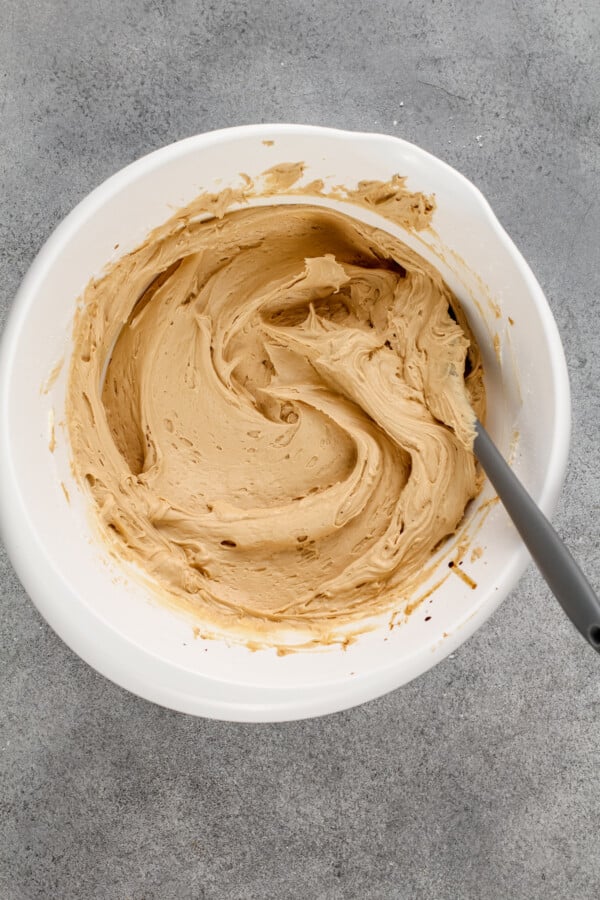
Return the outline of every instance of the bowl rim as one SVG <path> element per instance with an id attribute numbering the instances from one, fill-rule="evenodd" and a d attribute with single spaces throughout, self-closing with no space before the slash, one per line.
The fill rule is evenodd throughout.
<path id="1" fill-rule="evenodd" d="M 0 533 L 16 572 L 39 611 L 70 648 L 109 679 L 140 696 L 173 709 L 216 718 L 243 721 L 276 721 L 302 718 L 339 711 L 378 697 L 429 669 L 470 637 L 506 598 L 527 567 L 529 556 L 523 544 L 512 555 L 503 579 L 503 589 L 488 596 L 475 613 L 445 641 L 441 649 L 411 663 L 411 674 L 399 676 L 396 667 L 382 668 L 323 698 L 294 699 L 275 688 L 270 703 L 252 703 L 250 699 L 229 703 L 222 699 L 210 700 L 167 687 L 162 690 L 144 681 L 135 669 L 144 654 L 155 662 L 155 657 L 138 647 L 128 664 L 115 665 L 114 654 L 104 654 L 93 641 L 81 639 L 81 625 L 59 614 L 51 596 L 44 596 L 38 575 L 34 579 L 22 534 L 36 538 L 27 510 L 22 502 L 12 466 L 8 424 L 9 377 L 20 332 L 37 291 L 55 257 L 78 229 L 100 206 L 134 180 L 156 168 L 168 157 L 171 161 L 195 149 L 241 138 L 309 134 L 355 142 L 400 145 L 445 173 L 470 194 L 518 268 L 539 315 L 553 364 L 554 408 L 548 462 L 537 502 L 546 515 L 552 515 L 566 474 L 571 427 L 571 403 L 567 365 L 556 321 L 542 290 L 526 261 L 499 221 L 485 197 L 472 182 L 446 162 L 407 140 L 391 135 L 289 123 L 266 123 L 237 126 L 194 135 L 154 150 L 120 169 L 85 196 L 59 223 L 38 252 L 23 279 L 8 314 L 0 341 Z"/>

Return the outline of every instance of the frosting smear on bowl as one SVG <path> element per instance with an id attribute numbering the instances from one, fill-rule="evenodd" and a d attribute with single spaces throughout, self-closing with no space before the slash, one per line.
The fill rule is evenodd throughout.
<path id="1" fill-rule="evenodd" d="M 475 414 L 484 416 L 485 398 L 479 352 L 461 307 L 436 269 L 396 238 L 340 212 L 311 204 L 256 206 L 205 221 L 176 215 L 87 287 L 76 323 L 68 393 L 67 418 L 75 471 L 91 493 L 104 536 L 121 557 L 137 564 L 171 601 L 193 611 L 201 621 L 239 633 L 268 635 L 284 625 L 326 638 L 340 626 L 401 605 L 420 580 L 438 543 L 455 531 L 480 484 L 472 450 Z"/>

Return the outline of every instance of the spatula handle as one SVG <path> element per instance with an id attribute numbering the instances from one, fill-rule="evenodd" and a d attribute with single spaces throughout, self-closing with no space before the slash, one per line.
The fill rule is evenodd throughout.
<path id="1" fill-rule="evenodd" d="M 596 651 L 600 653 L 600 601 L 586 577 L 549 521 L 533 500 L 504 459 L 481 423 L 476 422 L 477 434 L 474 445 L 474 452 L 495 489 L 536 564 L 564 611 L 582 635 Z"/>

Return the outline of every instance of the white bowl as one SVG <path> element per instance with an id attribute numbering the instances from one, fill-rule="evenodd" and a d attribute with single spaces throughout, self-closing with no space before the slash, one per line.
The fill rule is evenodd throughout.
<path id="1" fill-rule="evenodd" d="M 389 224 L 385 226 L 436 263 L 463 303 L 484 353 L 490 431 L 542 509 L 551 514 L 565 474 L 570 428 L 570 405 L 566 364 L 556 325 L 538 282 L 477 189 L 455 170 L 417 147 L 397 138 L 294 125 L 255 125 L 199 135 L 165 147 L 133 163 L 98 187 L 60 224 L 35 259 L 20 288 L 5 331 L 0 356 L 0 525 L 14 567 L 37 608 L 66 643 L 92 666 L 122 686 L 150 700 L 192 714 L 232 720 L 270 721 L 313 716 L 348 708 L 399 686 L 433 666 L 470 636 L 501 603 L 527 566 L 527 553 L 500 505 L 484 505 L 493 495 L 489 486 L 468 511 L 463 539 L 484 550 L 479 560 L 465 554 L 463 568 L 478 585 L 473 589 L 446 566 L 458 539 L 443 548 L 430 586 L 449 576 L 405 621 L 390 630 L 387 619 L 349 647 L 279 656 L 272 650 L 253 652 L 242 646 L 194 638 L 190 621 L 167 610 L 110 558 L 90 525 L 88 501 L 70 474 L 67 434 L 61 425 L 75 301 L 90 278 L 202 190 L 226 186 L 243 171 L 254 176 L 277 162 L 303 160 L 307 165 L 306 178 L 353 186 L 360 179 L 388 179 L 394 172 L 408 176 L 408 187 L 436 195 L 435 234 L 422 233 L 420 241 Z M 340 208 L 368 222 L 383 224 L 377 215 L 347 204 Z M 66 360 L 58 377 L 46 393 L 40 389 L 61 356 Z M 56 450 L 49 452 L 49 433 L 55 420 Z"/>

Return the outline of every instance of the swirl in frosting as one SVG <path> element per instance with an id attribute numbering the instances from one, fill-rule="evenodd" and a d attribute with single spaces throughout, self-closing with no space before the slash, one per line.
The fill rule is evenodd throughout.
<path id="1" fill-rule="evenodd" d="M 312 204 L 257 206 L 205 221 L 177 215 L 87 287 L 76 325 L 67 412 L 75 472 L 89 488 L 104 533 L 121 557 L 134 562 L 176 603 L 195 613 L 200 621 L 239 633 L 269 635 L 284 627 L 324 637 L 341 625 L 401 606 L 415 588 L 439 543 L 455 531 L 480 485 L 472 450 L 475 414 L 483 415 L 485 397 L 478 349 L 459 304 L 436 269 L 400 241 L 345 214 Z"/>

